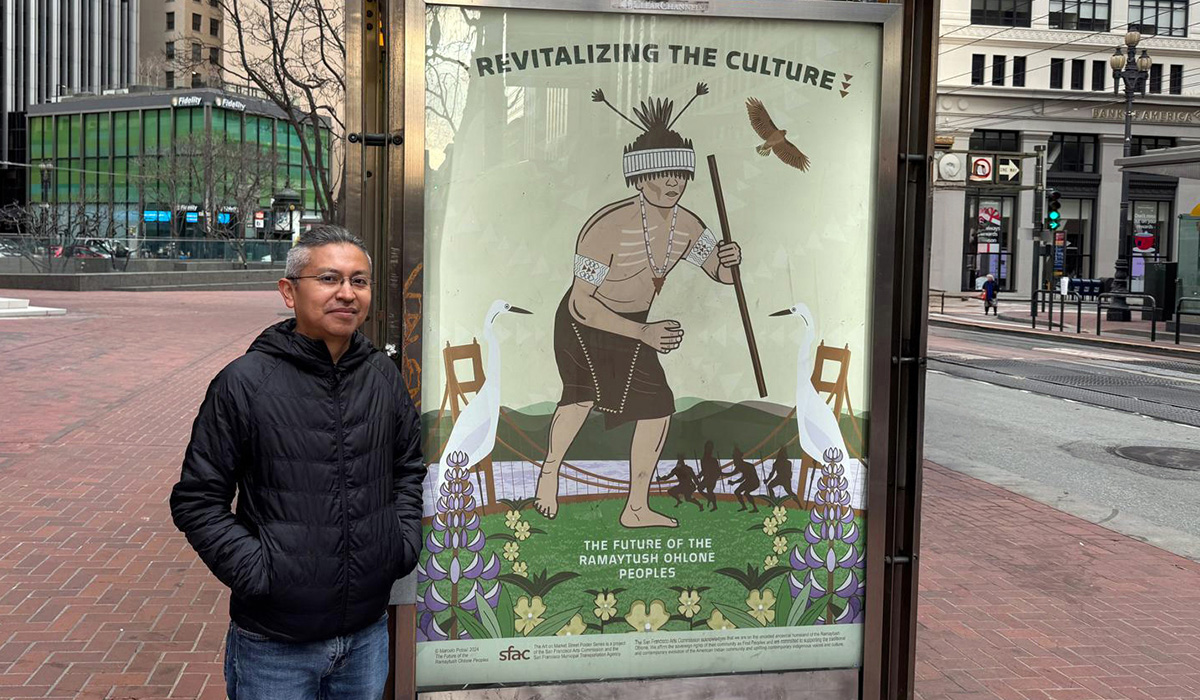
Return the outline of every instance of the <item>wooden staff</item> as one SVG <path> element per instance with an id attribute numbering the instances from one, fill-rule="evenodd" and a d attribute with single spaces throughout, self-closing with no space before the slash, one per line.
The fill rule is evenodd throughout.
<path id="1" fill-rule="evenodd" d="M 768 395 L 762 368 L 752 327 L 741 279 L 739 266 L 733 266 L 731 270 L 738 304 L 750 354 L 760 397 L 764 398 Z M 707 159 L 716 201 L 721 229 L 724 243 L 728 244 L 732 242 L 727 216 L 726 207 L 720 182 L 715 155 L 710 154 Z"/>

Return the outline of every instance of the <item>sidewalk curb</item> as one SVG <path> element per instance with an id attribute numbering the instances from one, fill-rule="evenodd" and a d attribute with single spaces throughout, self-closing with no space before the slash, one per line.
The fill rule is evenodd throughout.
<path id="1" fill-rule="evenodd" d="M 1073 333 L 1036 330 L 1026 328 L 994 326 L 946 318 L 936 318 L 930 314 L 927 318 L 929 325 L 950 328 L 965 328 L 984 332 L 1050 339 L 1073 344 L 1105 347 L 1129 351 L 1137 351 L 1167 356 L 1200 360 L 1200 349 L 1193 349 L 1182 346 L 1167 345 L 1152 345 L 1101 337 L 1077 335 Z"/>

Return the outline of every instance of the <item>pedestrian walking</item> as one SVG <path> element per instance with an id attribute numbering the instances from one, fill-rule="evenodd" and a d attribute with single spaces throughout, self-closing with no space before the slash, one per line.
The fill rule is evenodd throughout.
<path id="1" fill-rule="evenodd" d="M 985 317 L 990 309 L 994 316 L 998 316 L 998 303 L 997 298 L 998 286 L 993 275 L 988 273 L 983 284 L 981 297 L 984 301 Z"/>
<path id="2" fill-rule="evenodd" d="M 287 256 L 285 276 L 277 283 L 284 302 L 296 317 L 264 329 L 245 354 L 228 365 L 212 380 L 195 421 L 179 479 L 169 498 L 173 521 L 214 575 L 231 590 L 224 671 L 230 700 L 323 698 L 379 700 L 389 675 L 387 608 L 392 583 L 415 568 L 421 544 L 421 483 L 425 473 L 420 446 L 419 418 L 394 362 L 358 332 L 371 306 L 371 260 L 361 240 L 342 227 L 320 226 L 301 236 Z"/>

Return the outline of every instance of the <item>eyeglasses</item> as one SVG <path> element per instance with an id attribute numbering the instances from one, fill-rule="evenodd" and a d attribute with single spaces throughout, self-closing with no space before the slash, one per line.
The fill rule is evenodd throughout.
<path id="1" fill-rule="evenodd" d="M 343 283 L 348 280 L 351 287 L 355 290 L 365 290 L 369 288 L 372 280 L 368 277 L 360 275 L 355 275 L 348 278 L 338 273 L 324 273 L 319 275 L 293 276 L 286 278 L 294 281 L 302 279 L 315 279 L 321 287 L 332 289 L 341 287 Z"/>

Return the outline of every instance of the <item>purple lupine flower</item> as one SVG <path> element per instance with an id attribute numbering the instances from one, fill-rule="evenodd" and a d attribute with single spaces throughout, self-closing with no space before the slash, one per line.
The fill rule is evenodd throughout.
<path id="1" fill-rule="evenodd" d="M 789 573 L 789 585 L 793 596 L 798 596 L 806 586 L 810 586 L 809 605 L 824 598 L 825 610 L 817 617 L 816 624 L 849 624 L 863 622 L 863 578 L 865 549 L 861 540 L 861 531 L 854 519 L 848 483 L 842 463 L 844 456 L 840 449 L 830 447 L 823 455 L 824 461 L 809 522 L 804 531 L 804 542 L 792 548 L 789 559 L 793 571 Z M 834 604 L 838 599 L 842 604 L 840 611 Z M 845 549 L 839 557 L 837 549 Z"/>
<path id="2" fill-rule="evenodd" d="M 426 560 L 417 566 L 418 582 L 417 608 L 422 620 L 417 637 L 422 641 L 470 638 L 458 625 L 449 626 L 449 634 L 445 631 L 453 608 L 471 611 L 477 610 L 477 595 L 481 595 L 486 604 L 493 608 L 497 606 L 502 585 L 497 579 L 501 566 L 496 553 L 481 555 L 486 543 L 486 536 L 479 528 L 480 520 L 466 462 L 468 457 L 459 451 L 446 456 L 446 478 L 440 488 L 431 527 L 425 538 Z"/>

